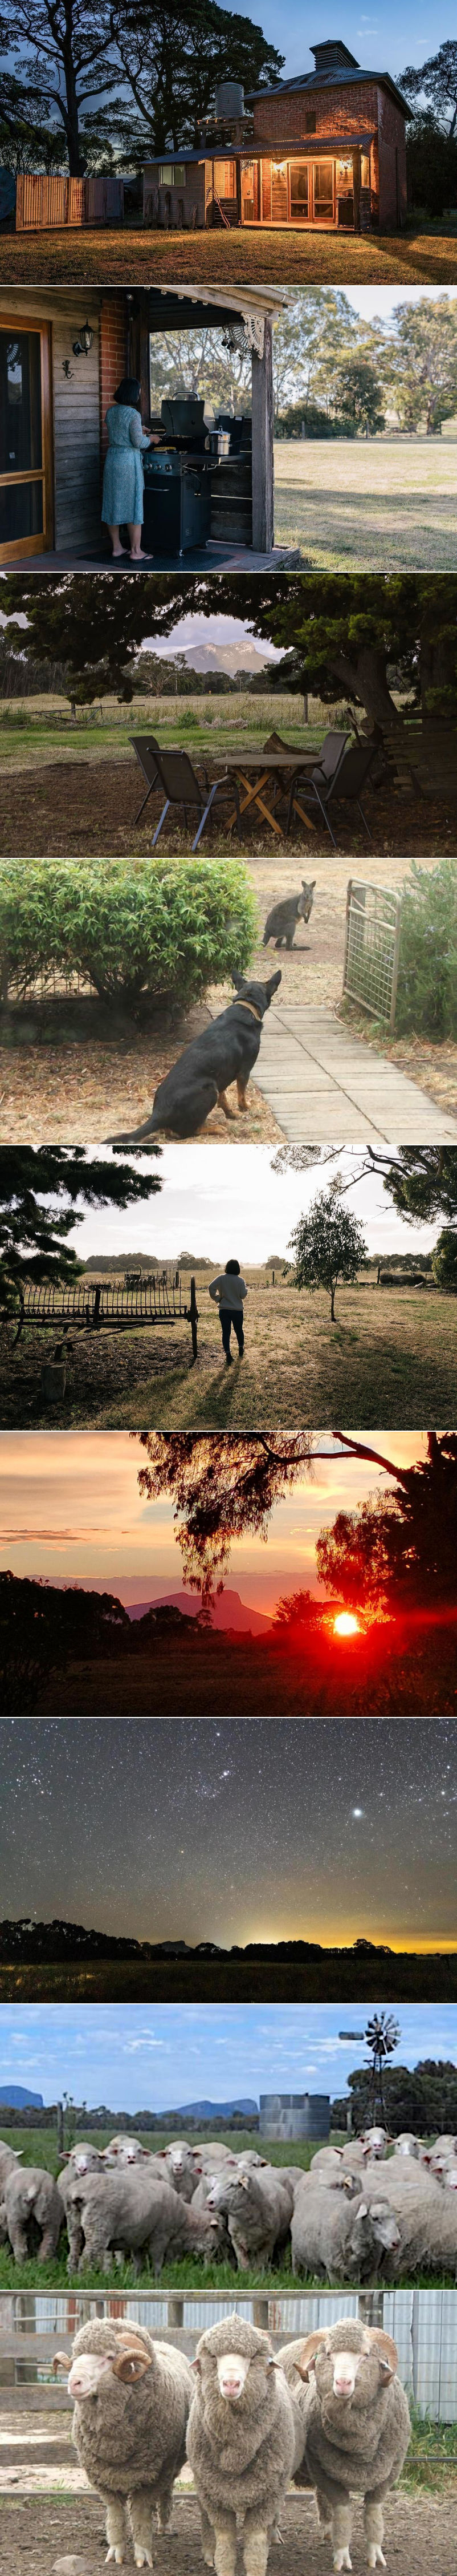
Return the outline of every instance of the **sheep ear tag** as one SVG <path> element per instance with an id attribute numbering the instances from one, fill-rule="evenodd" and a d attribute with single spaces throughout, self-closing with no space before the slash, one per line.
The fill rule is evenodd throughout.
<path id="1" fill-rule="evenodd" d="M 142 2357 L 137 2350 L 118 2355 L 113 2362 L 113 2373 L 124 2382 L 132 2384 L 140 2379 L 152 2366 L 152 2357 L 146 2354 Z"/>
<path id="2" fill-rule="evenodd" d="M 245 2192 L 249 2190 L 249 2178 L 246 2174 L 241 2174 L 239 2178 L 241 2187 Z"/>
<path id="3" fill-rule="evenodd" d="M 398 2352 L 394 2339 L 381 2329 L 373 2328 L 371 2332 L 371 2339 L 378 2353 L 381 2368 L 383 2373 L 390 2378 L 395 2374 L 398 2364 Z"/>

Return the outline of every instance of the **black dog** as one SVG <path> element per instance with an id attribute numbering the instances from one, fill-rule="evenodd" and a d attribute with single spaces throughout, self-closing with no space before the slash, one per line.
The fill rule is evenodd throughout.
<path id="1" fill-rule="evenodd" d="M 236 999 L 189 1044 L 156 1090 L 151 1117 L 135 1131 L 121 1133 L 104 1141 L 115 1146 L 134 1145 L 166 1128 L 179 1138 L 191 1137 L 201 1129 L 211 1110 L 218 1104 L 230 1120 L 236 1115 L 226 1099 L 226 1086 L 236 1081 L 239 1110 L 247 1111 L 246 1084 L 258 1056 L 263 1018 L 282 979 L 279 969 L 266 984 L 248 981 L 238 975 L 233 977 Z"/>

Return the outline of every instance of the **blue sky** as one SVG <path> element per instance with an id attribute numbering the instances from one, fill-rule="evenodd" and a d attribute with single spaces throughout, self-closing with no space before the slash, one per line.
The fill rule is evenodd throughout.
<path id="1" fill-rule="evenodd" d="M 398 84 L 406 65 L 420 66 L 452 33 L 452 15 L 440 0 L 436 16 L 428 6 L 413 7 L 412 0 L 405 0 L 401 12 L 397 11 L 393 0 L 388 0 L 382 11 L 360 14 L 346 6 L 339 11 L 332 2 L 331 10 L 326 6 L 312 11 L 312 41 L 319 43 L 333 37 L 343 41 L 363 68 L 389 72 Z M 279 24 L 276 0 L 263 0 L 263 5 L 256 7 L 254 14 L 267 36 L 285 55 L 285 76 L 314 71 L 314 61 L 310 50 L 311 34 L 305 34 L 300 0 L 290 0 Z"/>
<path id="2" fill-rule="evenodd" d="M 241 2096 L 256 2099 L 266 2090 L 341 2093 L 352 2068 L 364 2062 L 364 2046 L 338 2040 L 340 2030 L 363 2033 L 368 2008 L 345 2003 L 341 2005 L 192 2006 L 114 2006 L 5 2005 L 0 2007 L 0 2081 L 3 2087 L 10 2079 L 41 2093 L 46 2104 L 61 2098 L 65 2090 L 92 2108 L 104 2102 L 113 2110 L 165 2109 L 198 2099 L 227 2100 Z M 421 2058 L 457 2059 L 457 2004 L 395 2007 L 401 2035 L 396 2061 L 411 2067 Z"/>

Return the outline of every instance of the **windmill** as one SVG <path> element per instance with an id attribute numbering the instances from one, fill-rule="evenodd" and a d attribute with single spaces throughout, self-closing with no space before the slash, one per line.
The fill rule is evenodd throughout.
<path id="1" fill-rule="evenodd" d="M 369 2054 L 369 2085 L 367 2103 L 368 2120 L 374 2123 L 380 2118 L 387 2127 L 385 2097 L 383 2080 L 386 2064 L 398 2045 L 400 2037 L 400 2026 L 393 2015 L 382 2011 L 372 2015 L 365 2029 L 365 2041 Z"/>

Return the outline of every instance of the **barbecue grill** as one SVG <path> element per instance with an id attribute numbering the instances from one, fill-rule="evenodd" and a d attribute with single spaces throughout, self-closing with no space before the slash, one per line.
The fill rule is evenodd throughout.
<path id="1" fill-rule="evenodd" d="M 160 425 L 161 444 L 144 456 L 144 541 L 154 554 L 182 554 L 186 550 L 206 544 L 210 531 L 211 507 L 211 478 L 215 463 L 205 451 L 206 430 L 203 401 L 193 397 L 188 399 L 162 400 Z"/>

